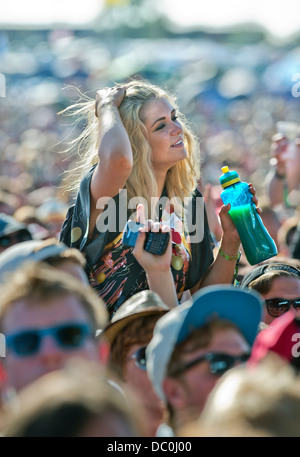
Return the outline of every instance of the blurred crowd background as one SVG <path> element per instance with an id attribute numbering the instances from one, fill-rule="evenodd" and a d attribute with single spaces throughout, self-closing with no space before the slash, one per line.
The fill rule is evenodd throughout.
<path id="1" fill-rule="evenodd" d="M 21 220 L 49 222 L 55 232 L 74 196 L 62 192 L 61 185 L 65 171 L 75 164 L 77 158 L 63 153 L 67 142 L 75 137 L 83 125 L 73 125 L 70 120 L 57 113 L 79 99 L 75 87 L 93 98 L 97 89 L 135 77 L 142 77 L 171 89 L 177 94 L 180 108 L 186 115 L 200 139 L 204 183 L 218 184 L 222 166 L 226 164 L 240 172 L 242 179 L 255 184 L 259 198 L 264 192 L 263 180 L 270 167 L 270 144 L 278 121 L 299 121 L 300 90 L 297 86 L 297 73 L 300 80 L 300 31 L 288 39 L 281 40 L 272 36 L 263 28 L 257 25 L 237 26 L 222 31 L 205 29 L 179 29 L 163 15 L 151 9 L 151 2 L 133 1 L 107 1 L 99 16 L 85 26 L 76 27 L 61 24 L 47 28 L 2 27 L 0 31 L 0 72 L 5 78 L 5 97 L 2 89 L 0 101 L 0 211 L 16 216 Z M 42 229 L 37 225 L 37 237 Z"/>

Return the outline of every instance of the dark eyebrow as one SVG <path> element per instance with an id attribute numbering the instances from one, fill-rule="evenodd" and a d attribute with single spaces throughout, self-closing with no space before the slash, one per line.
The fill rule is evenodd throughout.
<path id="1" fill-rule="evenodd" d="M 158 119 L 152 124 L 151 128 L 152 127 L 158 122 L 166 119 L 166 117 L 162 117 Z M 171 112 L 171 116 L 173 116 L 176 110 L 174 108 Z"/>

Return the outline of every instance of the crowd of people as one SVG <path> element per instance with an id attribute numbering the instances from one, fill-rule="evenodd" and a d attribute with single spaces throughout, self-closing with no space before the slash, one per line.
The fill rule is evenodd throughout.
<path id="1" fill-rule="evenodd" d="M 81 98 L 63 109 L 62 114 L 74 117 L 77 126 L 69 147 L 65 145 L 64 154 L 54 154 L 59 129 L 48 108 L 38 107 L 33 124 L 18 140 L 18 132 L 6 134 L 0 144 L 4 151 L 0 203 L 0 308 L 1 358 L 1 401 L 0 436 L 90 436 L 125 437 L 238 436 L 300 436 L 300 430 L 281 406 L 282 402 L 292 405 L 293 421 L 299 407 L 298 393 L 300 290 L 300 172 L 300 129 L 293 140 L 276 134 L 272 121 L 272 97 L 258 100 L 255 106 L 257 127 L 261 109 L 261 158 L 241 149 L 238 154 L 232 137 L 215 124 L 207 102 L 202 104 L 200 96 L 180 104 L 173 90 L 139 76 L 99 88 L 93 95 L 81 93 Z M 229 214 L 230 206 L 221 204 L 217 169 L 226 164 L 236 168 L 248 185 L 254 206 L 276 243 L 279 254 L 256 265 L 249 265 L 244 255 L 238 232 Z M 242 131 L 242 116 L 251 116 L 247 99 L 238 99 L 231 107 L 231 117 Z M 203 117 L 213 135 L 210 139 L 204 125 L 196 132 L 187 119 L 193 107 L 197 123 Z M 134 244 L 129 244 L 123 233 L 128 220 L 134 223 Z M 277 384 L 273 396 L 266 395 L 262 385 Z M 287 158 L 288 141 L 293 142 L 295 156 Z M 206 143 L 201 141 L 201 131 L 206 134 Z M 248 130 L 247 139 L 256 134 Z M 163 248 L 158 239 L 167 241 Z"/>

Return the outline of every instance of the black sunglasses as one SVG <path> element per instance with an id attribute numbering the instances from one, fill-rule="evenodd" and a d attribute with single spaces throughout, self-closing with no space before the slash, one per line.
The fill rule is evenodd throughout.
<path id="1" fill-rule="evenodd" d="M 130 357 L 130 359 L 134 359 L 137 367 L 143 370 L 146 370 L 146 346 L 143 346 L 133 353 Z"/>
<path id="2" fill-rule="evenodd" d="M 20 357 L 32 356 L 38 352 L 40 348 L 42 340 L 46 335 L 51 335 L 59 346 L 64 349 L 69 350 L 75 349 L 81 347 L 84 343 L 87 337 L 92 334 L 90 327 L 86 324 L 82 324 L 70 322 L 62 325 L 46 328 L 25 330 L 17 333 L 6 336 L 6 344 L 8 348 L 12 349 L 13 352 Z"/>
<path id="3" fill-rule="evenodd" d="M 206 361 L 208 361 L 211 374 L 220 376 L 230 369 L 234 367 L 237 362 L 243 363 L 247 361 L 250 357 L 250 353 L 247 353 L 236 356 L 231 355 L 223 353 L 207 353 L 189 362 L 188 362 L 174 371 L 169 375 L 176 376 L 191 368 L 197 364 Z"/>
<path id="4" fill-rule="evenodd" d="M 268 314 L 273 317 L 277 317 L 280 316 L 289 310 L 292 305 L 295 309 L 300 308 L 300 298 L 289 299 L 281 298 L 276 297 L 276 298 L 265 299 L 265 303 L 267 308 Z"/>
<path id="5" fill-rule="evenodd" d="M 28 231 L 23 231 L 15 232 L 15 233 L 0 237 L 0 247 L 6 248 L 11 246 L 11 245 L 31 240 L 32 238 Z"/>

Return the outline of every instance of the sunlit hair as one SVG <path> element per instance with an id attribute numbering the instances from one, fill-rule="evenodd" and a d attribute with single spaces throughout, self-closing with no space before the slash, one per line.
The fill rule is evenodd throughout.
<path id="1" fill-rule="evenodd" d="M 125 186 L 129 200 L 137 196 L 145 198 L 148 203 L 151 196 L 157 195 L 157 188 L 151 158 L 151 149 L 147 137 L 147 131 L 142 119 L 145 105 L 153 100 L 163 98 L 167 100 L 176 110 L 176 115 L 183 129 L 184 142 L 188 157 L 174 165 L 167 173 L 166 186 L 169 199 L 176 197 L 183 201 L 185 197 L 190 197 L 196 187 L 200 174 L 200 152 L 198 142 L 182 113 L 178 109 L 175 96 L 165 90 L 146 81 L 140 80 L 134 80 L 122 85 L 126 87 L 126 94 L 119 108 L 120 115 L 130 140 L 133 156 L 133 168 Z M 84 100 L 71 106 L 61 113 L 76 116 L 86 121 L 86 126 L 79 136 L 71 142 L 68 151 L 75 149 L 80 157 L 74 170 L 70 170 L 70 176 L 72 183 L 67 187 L 69 191 L 77 191 L 83 175 L 89 170 L 91 166 L 99 161 L 98 152 L 99 123 L 95 113 L 95 101 L 84 96 Z"/>
<path id="2" fill-rule="evenodd" d="M 17 302 L 21 300 L 26 302 L 27 306 L 33 308 L 36 306 L 45 307 L 52 304 L 54 300 L 58 300 L 67 297 L 75 297 L 87 315 L 94 334 L 98 330 L 104 328 L 107 324 L 108 320 L 108 316 L 105 304 L 90 286 L 82 284 L 78 280 L 67 273 L 53 268 L 42 262 L 26 265 L 19 269 L 11 275 L 10 282 L 2 286 L 0 300 L 0 329 L 3 334 L 4 320 L 7 312 L 14 307 Z"/>

